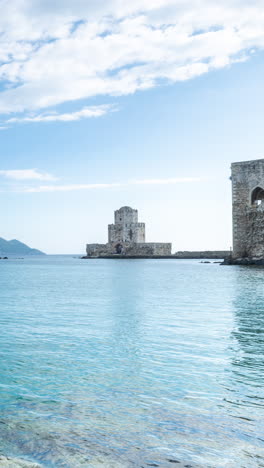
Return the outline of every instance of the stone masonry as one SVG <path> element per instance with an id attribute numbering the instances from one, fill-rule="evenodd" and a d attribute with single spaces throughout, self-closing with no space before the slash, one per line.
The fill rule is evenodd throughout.
<path id="1" fill-rule="evenodd" d="M 108 257 L 117 256 L 134 257 L 171 256 L 171 243 L 145 243 L 145 223 L 138 223 L 138 211 L 126 206 L 125 206 L 115 211 L 114 216 L 115 223 L 108 225 L 108 244 L 87 244 L 86 249 L 87 257 Z"/>
<path id="2" fill-rule="evenodd" d="M 232 175 L 232 194 L 233 216 L 233 260 L 238 263 L 251 263 L 264 261 L 264 159 L 233 163 L 231 167 Z"/>
<path id="3" fill-rule="evenodd" d="M 112 244 L 120 242 L 121 243 L 145 243 L 145 223 L 138 223 L 138 211 L 131 208 L 127 206 L 124 207 L 115 211 L 114 216 L 115 220 L 115 224 L 108 225 L 108 242 Z"/>

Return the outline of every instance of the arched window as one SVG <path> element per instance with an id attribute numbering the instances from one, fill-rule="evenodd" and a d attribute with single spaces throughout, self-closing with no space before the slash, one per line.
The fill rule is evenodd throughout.
<path id="1" fill-rule="evenodd" d="M 260 187 L 256 187 L 252 192 L 251 197 L 251 204 L 257 206 L 261 204 L 264 199 L 264 189 Z"/>

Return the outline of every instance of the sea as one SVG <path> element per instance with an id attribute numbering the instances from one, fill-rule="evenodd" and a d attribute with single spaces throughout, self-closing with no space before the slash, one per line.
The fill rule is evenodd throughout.
<path id="1" fill-rule="evenodd" d="M 205 264 L 195 260 L 138 259 L 128 260 L 81 259 L 76 256 L 43 256 L 31 258 L 0 260 L 0 455 L 36 463 L 43 467 L 83 468 L 87 467 L 136 468 L 162 467 L 245 468 L 264 467 L 264 269 L 256 267 L 222 266 L 213 262 Z"/>

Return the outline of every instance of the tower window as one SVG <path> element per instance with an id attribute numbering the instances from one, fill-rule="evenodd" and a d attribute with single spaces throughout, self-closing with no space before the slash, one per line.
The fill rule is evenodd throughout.
<path id="1" fill-rule="evenodd" d="M 253 191 L 251 195 L 251 204 L 257 206 L 261 204 L 264 199 L 264 189 L 260 187 L 256 187 Z"/>

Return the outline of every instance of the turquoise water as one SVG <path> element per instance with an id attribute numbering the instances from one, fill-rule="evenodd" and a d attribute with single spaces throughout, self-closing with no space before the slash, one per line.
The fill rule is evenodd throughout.
<path id="1" fill-rule="evenodd" d="M 0 422 L 1 453 L 38 462 L 44 467 L 107 467 L 120 468 L 157 466 L 162 467 L 264 467 L 264 269 L 220 266 L 216 264 L 201 264 L 197 261 L 145 260 L 81 260 L 68 257 L 48 257 L 37 259 L 0 261 L 1 304 Z"/>

